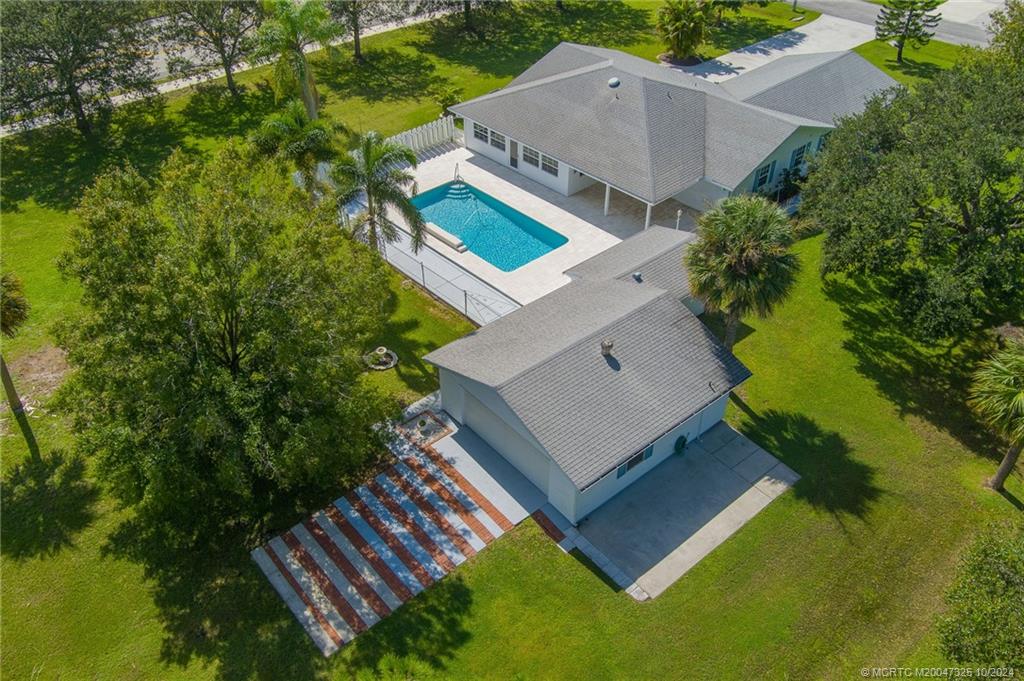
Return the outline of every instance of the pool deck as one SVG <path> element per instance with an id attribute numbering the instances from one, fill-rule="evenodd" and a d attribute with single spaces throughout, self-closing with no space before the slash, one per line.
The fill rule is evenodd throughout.
<path id="1" fill-rule="evenodd" d="M 643 230 L 644 204 L 614 191 L 608 216 L 603 215 L 603 186 L 593 186 L 571 196 L 564 196 L 491 160 L 474 154 L 464 147 L 458 147 L 424 161 L 414 171 L 419 193 L 453 180 L 457 163 L 460 176 L 464 181 L 566 237 L 567 243 L 511 272 L 504 272 L 470 251 L 460 253 L 428 234 L 427 243 L 452 262 L 524 305 L 568 283 L 565 271 L 621 241 Z M 670 200 L 655 207 L 652 223 L 674 228 L 677 209 L 684 208 L 681 229 L 695 231 L 696 212 Z M 388 217 L 404 227 L 404 221 L 393 210 Z"/>

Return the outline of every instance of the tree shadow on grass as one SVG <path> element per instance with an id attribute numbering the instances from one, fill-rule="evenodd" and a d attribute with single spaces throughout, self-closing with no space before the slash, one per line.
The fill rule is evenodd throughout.
<path id="1" fill-rule="evenodd" d="M 902 64 L 898 63 L 894 57 L 885 61 L 885 66 L 893 71 L 903 74 L 909 77 L 924 80 L 930 80 L 934 78 L 945 69 L 934 63 L 919 61 L 905 57 Z"/>
<path id="2" fill-rule="evenodd" d="M 816 508 L 830 512 L 841 524 L 844 516 L 850 515 L 862 520 L 872 503 L 880 498 L 882 491 L 876 484 L 874 467 L 854 458 L 849 444 L 841 434 L 824 429 L 807 415 L 770 409 L 758 415 L 745 405 L 743 409 L 749 420 L 742 425 L 741 431 L 802 476 L 793 488 L 794 496 Z"/>
<path id="3" fill-rule="evenodd" d="M 529 2 L 525 3 L 502 3 L 476 17 L 481 37 L 472 36 L 464 32 L 461 13 L 454 13 L 423 26 L 424 38 L 414 44 L 418 49 L 442 59 L 473 67 L 482 73 L 502 77 L 517 75 L 548 51 L 563 41 L 612 47 L 632 44 L 651 34 L 653 28 L 648 10 L 628 6 L 620 2 L 565 2 L 565 12 L 558 12 L 550 2 Z"/>
<path id="4" fill-rule="evenodd" d="M 213 544 L 181 547 L 179 541 L 135 518 L 122 524 L 109 536 L 103 554 L 141 565 L 148 583 L 164 635 L 159 657 L 164 664 L 184 669 L 194 664 L 213 665 L 219 679 L 305 679 L 320 678 L 326 662 L 248 554 L 243 539 L 226 534 Z"/>
<path id="5" fill-rule="evenodd" d="M 862 277 L 828 277 L 823 286 L 826 295 L 838 304 L 844 315 L 843 323 L 852 336 L 843 342 L 843 347 L 855 357 L 858 372 L 873 381 L 878 388 L 896 407 L 901 415 L 922 418 L 938 429 L 949 434 L 970 450 L 998 460 L 1003 454 L 996 439 L 979 426 L 967 403 L 972 371 L 993 348 L 990 342 L 965 343 L 953 341 L 931 346 L 913 341 L 896 313 L 893 296 L 883 289 L 884 284 Z"/>
<path id="6" fill-rule="evenodd" d="M 85 464 L 81 457 L 68 457 L 59 449 L 45 456 L 31 456 L 15 466 L 0 487 L 0 524 L 3 540 L 0 546 L 3 556 L 17 560 L 55 554 L 63 549 L 73 546 L 76 535 L 90 524 L 95 516 L 93 507 L 98 498 L 98 491 L 85 477 Z"/>
<path id="7" fill-rule="evenodd" d="M 396 352 L 400 360 L 395 368 L 388 371 L 394 371 L 401 382 L 412 392 L 419 394 L 429 393 L 437 389 L 437 380 L 433 368 L 421 358 L 441 345 L 429 339 L 432 334 L 417 334 L 423 323 L 418 316 L 401 318 L 396 318 L 399 302 L 397 295 L 392 289 L 386 303 L 387 318 L 379 344 L 383 345 Z M 430 301 L 434 300 L 427 293 L 420 291 L 419 287 L 402 277 L 402 286 L 411 287 L 410 294 L 423 296 Z M 446 308 L 442 308 L 446 315 L 456 316 Z"/>
<path id="8" fill-rule="evenodd" d="M 418 52 L 404 52 L 391 48 L 366 51 L 363 62 L 357 62 L 347 59 L 327 59 L 314 62 L 314 70 L 317 81 L 330 89 L 331 96 L 350 97 L 360 97 L 371 102 L 402 100 L 425 96 L 432 89 L 450 82 L 436 73 L 436 67 L 432 61 Z"/>
<path id="9" fill-rule="evenodd" d="M 157 168 L 174 149 L 184 144 L 184 131 L 178 121 L 168 116 L 162 98 L 157 97 L 129 103 L 119 107 L 113 114 L 109 124 L 99 124 L 94 138 L 84 138 L 69 124 L 55 124 L 6 138 L 2 141 L 4 177 L 0 187 L 5 211 L 16 210 L 22 201 L 33 199 L 43 207 L 65 211 L 75 206 L 85 188 L 92 184 L 96 176 L 109 167 L 131 163 L 145 176 L 154 175 Z"/>
<path id="10" fill-rule="evenodd" d="M 225 85 L 214 83 L 206 83 L 197 85 L 192 88 L 192 93 L 181 112 L 184 127 L 188 133 L 196 137 L 214 136 L 221 139 L 236 136 L 244 136 L 257 127 L 264 118 L 278 108 L 272 86 L 265 80 L 243 87 L 240 101 L 235 99 Z"/>
<path id="11" fill-rule="evenodd" d="M 473 601 L 472 592 L 458 573 L 448 576 L 435 584 L 357 638 L 349 663 L 355 669 L 376 669 L 384 656 L 393 655 L 403 658 L 414 658 L 436 669 L 443 669 L 453 656 L 456 650 L 469 640 L 470 635 L 463 623 L 471 612 Z"/>

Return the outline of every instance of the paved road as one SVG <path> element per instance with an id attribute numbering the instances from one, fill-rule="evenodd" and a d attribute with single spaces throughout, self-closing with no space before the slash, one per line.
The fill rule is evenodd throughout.
<path id="1" fill-rule="evenodd" d="M 936 30 L 935 38 L 942 41 L 956 44 L 982 46 L 989 44 L 990 35 L 986 29 L 989 11 L 1002 4 L 1001 0 L 947 0 L 937 11 L 949 17 L 942 20 Z M 879 6 L 862 0 L 798 0 L 800 6 L 837 17 L 873 26 L 879 11 Z"/>

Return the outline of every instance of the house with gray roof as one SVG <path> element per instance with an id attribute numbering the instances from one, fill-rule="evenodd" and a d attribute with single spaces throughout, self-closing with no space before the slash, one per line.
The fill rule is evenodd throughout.
<path id="1" fill-rule="evenodd" d="M 565 517 L 575 523 L 721 420 L 730 391 L 750 376 L 750 370 L 726 350 L 694 314 L 681 258 L 693 235 L 654 226 L 571 268 L 568 284 L 424 357 L 439 370 L 443 408 L 457 421 L 473 430 L 536 485 Z"/>
<path id="2" fill-rule="evenodd" d="M 787 56 L 719 84 L 615 50 L 562 42 L 502 89 L 451 107 L 464 120 L 467 147 L 567 196 L 596 183 L 605 185 L 605 214 L 613 189 L 647 205 L 645 228 L 650 224 L 653 206 L 670 199 L 699 210 L 735 193 L 773 191 L 786 169 L 800 169 L 821 146 L 838 118 L 860 111 L 869 96 L 897 82 L 852 51 Z"/>

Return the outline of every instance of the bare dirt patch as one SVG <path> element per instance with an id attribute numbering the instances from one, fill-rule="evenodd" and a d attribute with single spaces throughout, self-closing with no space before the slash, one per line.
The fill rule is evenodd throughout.
<path id="1" fill-rule="evenodd" d="M 8 363 L 8 368 L 27 412 L 38 409 L 63 381 L 69 368 L 64 351 L 52 345 L 48 345 L 37 351 L 17 358 Z M 11 409 L 4 398 L 0 403 L 0 414 L 7 415 Z"/>

